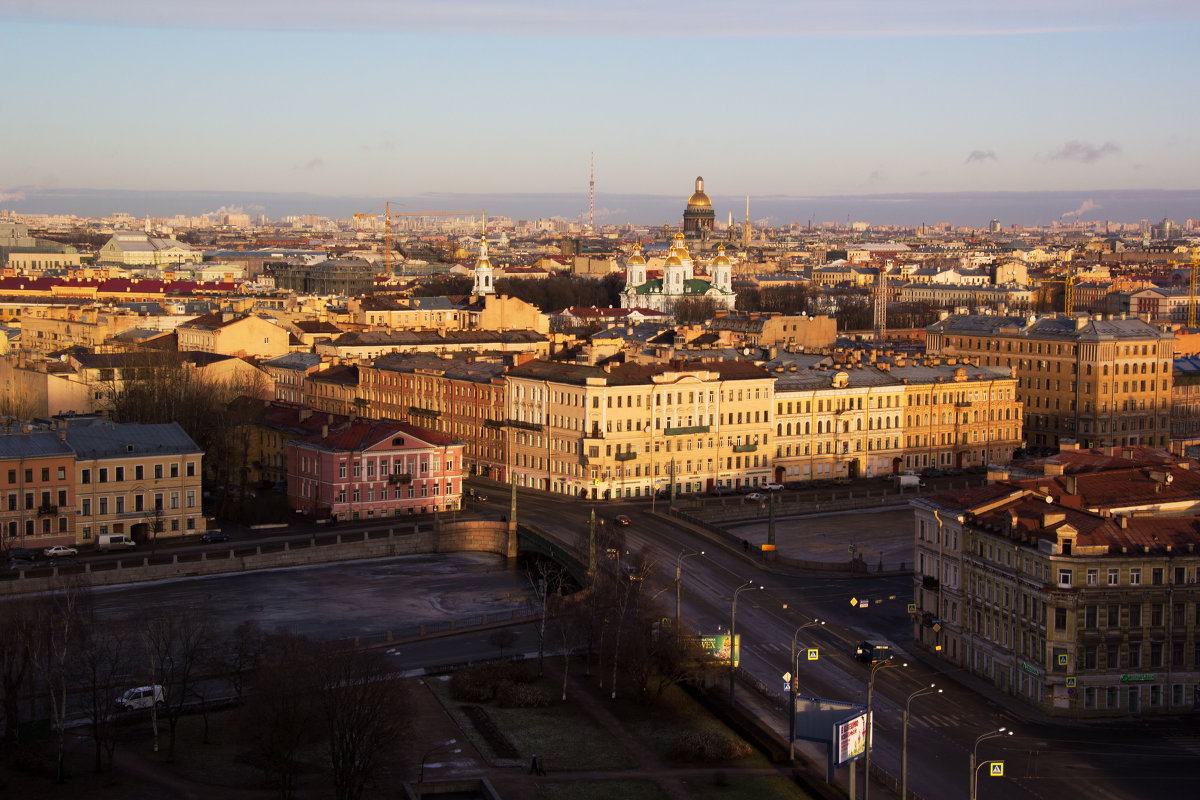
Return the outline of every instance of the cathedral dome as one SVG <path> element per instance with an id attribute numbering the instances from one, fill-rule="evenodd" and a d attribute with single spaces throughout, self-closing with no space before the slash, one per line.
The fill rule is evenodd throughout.
<path id="1" fill-rule="evenodd" d="M 644 265 L 647 263 L 641 253 L 640 248 L 637 248 L 627 260 L 627 265 Z"/>
<path id="2" fill-rule="evenodd" d="M 683 234 L 705 236 L 707 232 L 713 230 L 715 223 L 715 213 L 710 199 L 704 191 L 704 182 L 702 177 L 697 177 L 695 183 L 695 191 L 689 198 L 683 216 Z"/>
<path id="3" fill-rule="evenodd" d="M 723 265 L 730 265 L 731 263 L 729 259 L 725 254 L 724 246 L 718 247 L 718 254 L 712 262 L 714 266 Z"/>
<path id="4" fill-rule="evenodd" d="M 679 256 L 673 254 L 667 258 L 664 263 L 664 266 L 681 266 L 682 262 Z"/>

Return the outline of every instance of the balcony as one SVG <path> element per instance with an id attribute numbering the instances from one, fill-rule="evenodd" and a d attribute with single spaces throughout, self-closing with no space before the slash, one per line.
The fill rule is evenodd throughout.
<path id="1" fill-rule="evenodd" d="M 47 505 L 39 505 L 37 509 L 37 514 L 41 516 L 57 516 L 59 512 L 59 507 L 56 505 Z"/>
<path id="2" fill-rule="evenodd" d="M 537 432 L 541 432 L 543 429 L 543 425 L 539 423 L 524 422 L 519 420 L 508 419 L 503 422 L 503 426 Z"/>
<path id="3" fill-rule="evenodd" d="M 736 445 L 732 448 L 732 452 L 737 453 L 747 453 L 756 452 L 758 448 L 758 444 L 744 444 L 742 445 Z"/>
<path id="4" fill-rule="evenodd" d="M 635 460 L 637 456 L 637 453 L 631 452 L 619 452 L 614 455 L 614 459 L 619 462 Z"/>
<path id="5" fill-rule="evenodd" d="M 707 425 L 700 425 L 696 426 L 684 427 L 665 428 L 663 431 L 664 435 L 670 436 L 694 434 L 708 433 L 711 427 Z"/>
<path id="6" fill-rule="evenodd" d="M 399 484 L 405 485 L 411 483 L 412 479 L 411 474 L 405 473 L 396 473 L 388 476 L 388 483 L 392 485 Z"/>
<path id="7" fill-rule="evenodd" d="M 440 417 L 440 412 L 415 406 L 410 406 L 408 409 L 408 415 L 432 419 L 436 419 Z"/>

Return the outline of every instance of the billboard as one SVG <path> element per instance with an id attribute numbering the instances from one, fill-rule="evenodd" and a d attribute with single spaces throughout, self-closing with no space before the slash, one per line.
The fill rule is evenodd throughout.
<path id="1" fill-rule="evenodd" d="M 728 663 L 730 659 L 731 636 L 722 634 L 720 635 L 706 635 L 698 637 L 699 646 L 708 656 L 722 662 Z M 740 658 L 740 634 L 732 638 L 733 666 L 738 667 Z"/>
<path id="2" fill-rule="evenodd" d="M 834 728 L 834 746 L 836 747 L 834 763 L 839 766 L 863 756 L 866 751 L 869 726 L 868 715 L 864 712 L 848 718 L 836 724 Z"/>

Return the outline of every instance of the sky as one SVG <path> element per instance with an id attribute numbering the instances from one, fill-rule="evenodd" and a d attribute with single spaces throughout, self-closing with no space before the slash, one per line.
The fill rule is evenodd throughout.
<path id="1" fill-rule="evenodd" d="M 339 0 L 192 0 L 0 0 L 0 52 L 6 120 L 0 150 L 0 209 L 43 191 L 75 189 L 157 192 L 262 192 L 384 198 L 445 194 L 555 194 L 570 197 L 564 217 L 585 210 L 590 166 L 594 157 L 598 220 L 619 213 L 605 197 L 654 194 L 686 198 L 698 173 L 713 197 L 810 197 L 973 192 L 1077 192 L 1080 209 L 1099 191 L 1200 189 L 1200 114 L 1192 55 L 1200 30 L 1200 2 L 1180 0 L 747 0 L 614 0 Z M 1104 213 L 1095 200 L 1080 216 Z"/>

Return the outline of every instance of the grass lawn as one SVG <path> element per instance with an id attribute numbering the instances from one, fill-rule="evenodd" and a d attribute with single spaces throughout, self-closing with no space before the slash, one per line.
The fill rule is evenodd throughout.
<path id="1" fill-rule="evenodd" d="M 730 775 L 725 778 L 725 785 L 719 785 L 711 778 L 704 780 L 685 780 L 686 785 L 698 800 L 810 800 L 811 796 L 803 792 L 794 782 L 783 776 L 746 776 Z"/>
<path id="2" fill-rule="evenodd" d="M 524 760 L 537 753 L 545 759 L 548 770 L 622 770 L 635 768 L 638 762 L 620 742 L 568 700 L 543 708 L 500 708 L 494 703 L 482 704 L 492 720 L 522 754 Z M 437 694 L 446 709 L 482 753 L 490 755 L 491 751 L 461 710 L 462 706 L 471 704 L 458 702 L 449 695 L 449 677 L 432 677 L 425 680 Z M 545 683 L 554 688 L 552 680 Z"/>

